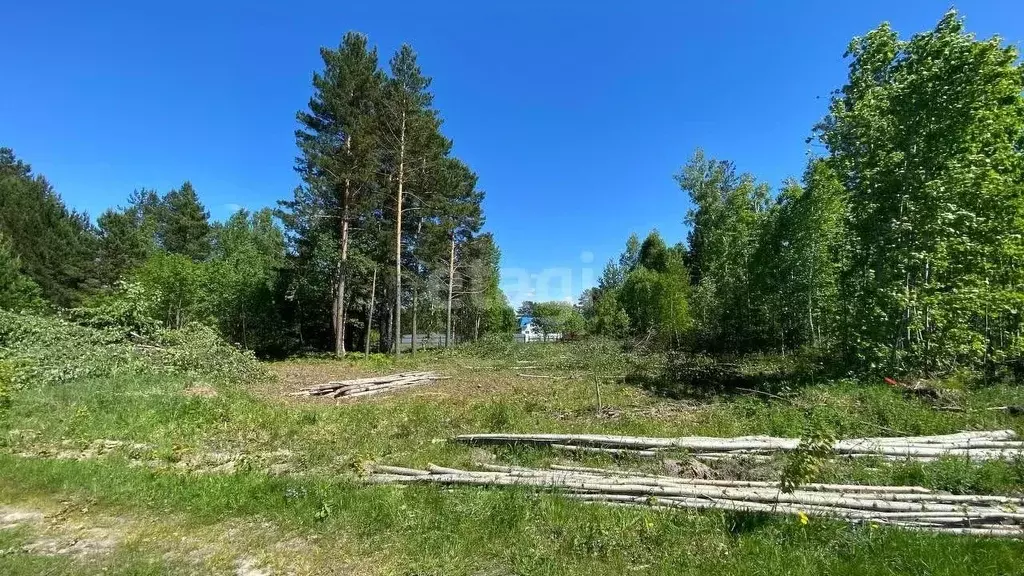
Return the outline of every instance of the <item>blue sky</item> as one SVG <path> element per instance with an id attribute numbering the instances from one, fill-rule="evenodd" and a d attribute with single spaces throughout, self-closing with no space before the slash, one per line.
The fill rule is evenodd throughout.
<path id="1" fill-rule="evenodd" d="M 849 40 L 888 19 L 903 35 L 931 28 L 950 4 L 924 1 L 792 2 L 318 2 L 49 2 L 43 0 L 6 5 L 0 27 L 0 53 L 4 54 L 4 84 L 0 91 L 0 140 L 51 181 L 69 204 L 95 216 L 141 186 L 166 191 L 189 178 L 216 219 L 239 207 L 258 208 L 289 196 L 298 181 L 293 171 L 295 114 L 309 99 L 311 73 L 320 66 L 318 47 L 337 44 L 344 31 L 366 32 L 386 60 L 402 41 L 413 44 L 425 72 L 434 77 L 435 100 L 456 150 L 480 175 L 488 224 L 503 252 L 504 286 L 511 299 L 572 297 L 598 276 L 605 260 L 618 254 L 628 233 L 660 229 L 668 241 L 682 240 L 687 202 L 671 177 L 698 146 L 777 186 L 786 177 L 800 175 L 810 148 L 804 141 L 825 109 L 830 91 L 842 85 L 847 67 L 842 55 Z M 1024 2 L 1007 0 L 956 3 L 971 30 L 984 38 L 997 33 L 1015 45 L 1024 40 Z"/>

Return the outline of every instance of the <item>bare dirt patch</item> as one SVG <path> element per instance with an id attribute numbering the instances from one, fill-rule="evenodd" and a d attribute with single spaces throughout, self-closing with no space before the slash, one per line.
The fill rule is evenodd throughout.
<path id="1" fill-rule="evenodd" d="M 254 452 L 195 451 L 176 451 L 171 455 L 158 454 L 155 446 L 108 439 L 98 439 L 91 441 L 64 440 L 57 445 L 30 441 L 17 443 L 9 453 L 26 458 L 46 458 L 76 460 L 89 460 L 101 458 L 118 457 L 126 459 L 129 466 L 207 474 L 231 474 L 243 469 L 263 472 L 273 475 L 281 475 L 293 472 L 298 468 L 296 456 L 293 452 L 284 449 Z"/>
<path id="2" fill-rule="evenodd" d="M 217 397 L 218 393 L 215 389 L 207 385 L 195 384 L 188 387 L 182 392 L 187 396 L 196 397 L 203 397 L 208 398 Z"/>
<path id="3" fill-rule="evenodd" d="M 48 536 L 37 539 L 24 546 L 22 550 L 27 553 L 51 556 L 71 556 L 80 557 L 107 553 L 113 550 L 119 542 L 119 537 L 110 530 L 102 528 L 81 528 L 70 534 L 52 537 Z"/>
<path id="4" fill-rule="evenodd" d="M 41 523 L 44 519 L 43 513 L 37 510 L 23 509 L 12 507 L 0 506 L 0 529 L 8 529 L 27 524 L 34 524 Z"/>
<path id="5" fill-rule="evenodd" d="M 123 535 L 131 531 L 130 523 L 121 518 L 105 516 L 86 517 L 66 503 L 60 508 L 44 511 L 38 508 L 26 506 L 0 506 L 0 529 L 26 528 L 32 535 L 30 540 L 20 548 L 21 553 L 49 556 L 72 556 L 78 558 L 109 553 L 123 540 Z"/>

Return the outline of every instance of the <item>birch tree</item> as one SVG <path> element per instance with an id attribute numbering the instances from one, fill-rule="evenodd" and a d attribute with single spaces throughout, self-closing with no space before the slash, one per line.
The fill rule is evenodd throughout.
<path id="1" fill-rule="evenodd" d="M 848 349 L 856 361 L 868 367 L 943 372 L 961 366 L 989 365 L 1021 356 L 1021 311 L 1024 304 L 1024 239 L 1019 232 L 1024 224 L 1024 97 L 1024 71 L 1016 47 L 1004 46 L 998 37 L 980 41 L 966 31 L 956 11 L 949 11 L 933 30 L 902 41 L 887 23 L 851 42 L 847 54 L 851 60 L 848 82 L 833 98 L 829 114 L 817 128 L 850 198 L 851 261 L 842 279 L 843 299 L 852 303 Z"/>

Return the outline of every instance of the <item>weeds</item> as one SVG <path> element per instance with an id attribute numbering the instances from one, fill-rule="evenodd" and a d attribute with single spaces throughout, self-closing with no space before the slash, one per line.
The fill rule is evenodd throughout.
<path id="1" fill-rule="evenodd" d="M 811 482 L 820 476 L 820 472 L 828 460 L 834 456 L 833 446 L 836 440 L 835 434 L 824 425 L 812 412 L 806 415 L 804 431 L 799 445 L 796 450 L 786 456 L 786 463 L 781 472 L 780 485 L 783 492 L 791 493 L 803 484 Z"/>

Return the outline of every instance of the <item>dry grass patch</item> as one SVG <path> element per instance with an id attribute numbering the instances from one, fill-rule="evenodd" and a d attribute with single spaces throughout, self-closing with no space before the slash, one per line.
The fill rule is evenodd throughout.
<path id="1" fill-rule="evenodd" d="M 116 514 L 95 510 L 80 502 L 34 500 L 0 505 L 0 530 L 20 530 L 21 544 L 0 554 L 0 573 L 4 573 L 4 557 L 27 556 L 62 558 L 72 562 L 71 574 L 106 570 L 107 562 L 117 562 L 116 554 L 129 554 L 141 564 L 175 567 L 182 573 L 256 576 L 277 574 L 304 575 L 335 574 L 377 574 L 376 562 L 355 552 L 353 546 L 343 534 L 333 534 L 328 537 L 285 529 L 266 519 L 229 520 L 199 526 L 178 515 L 158 517 Z"/>

